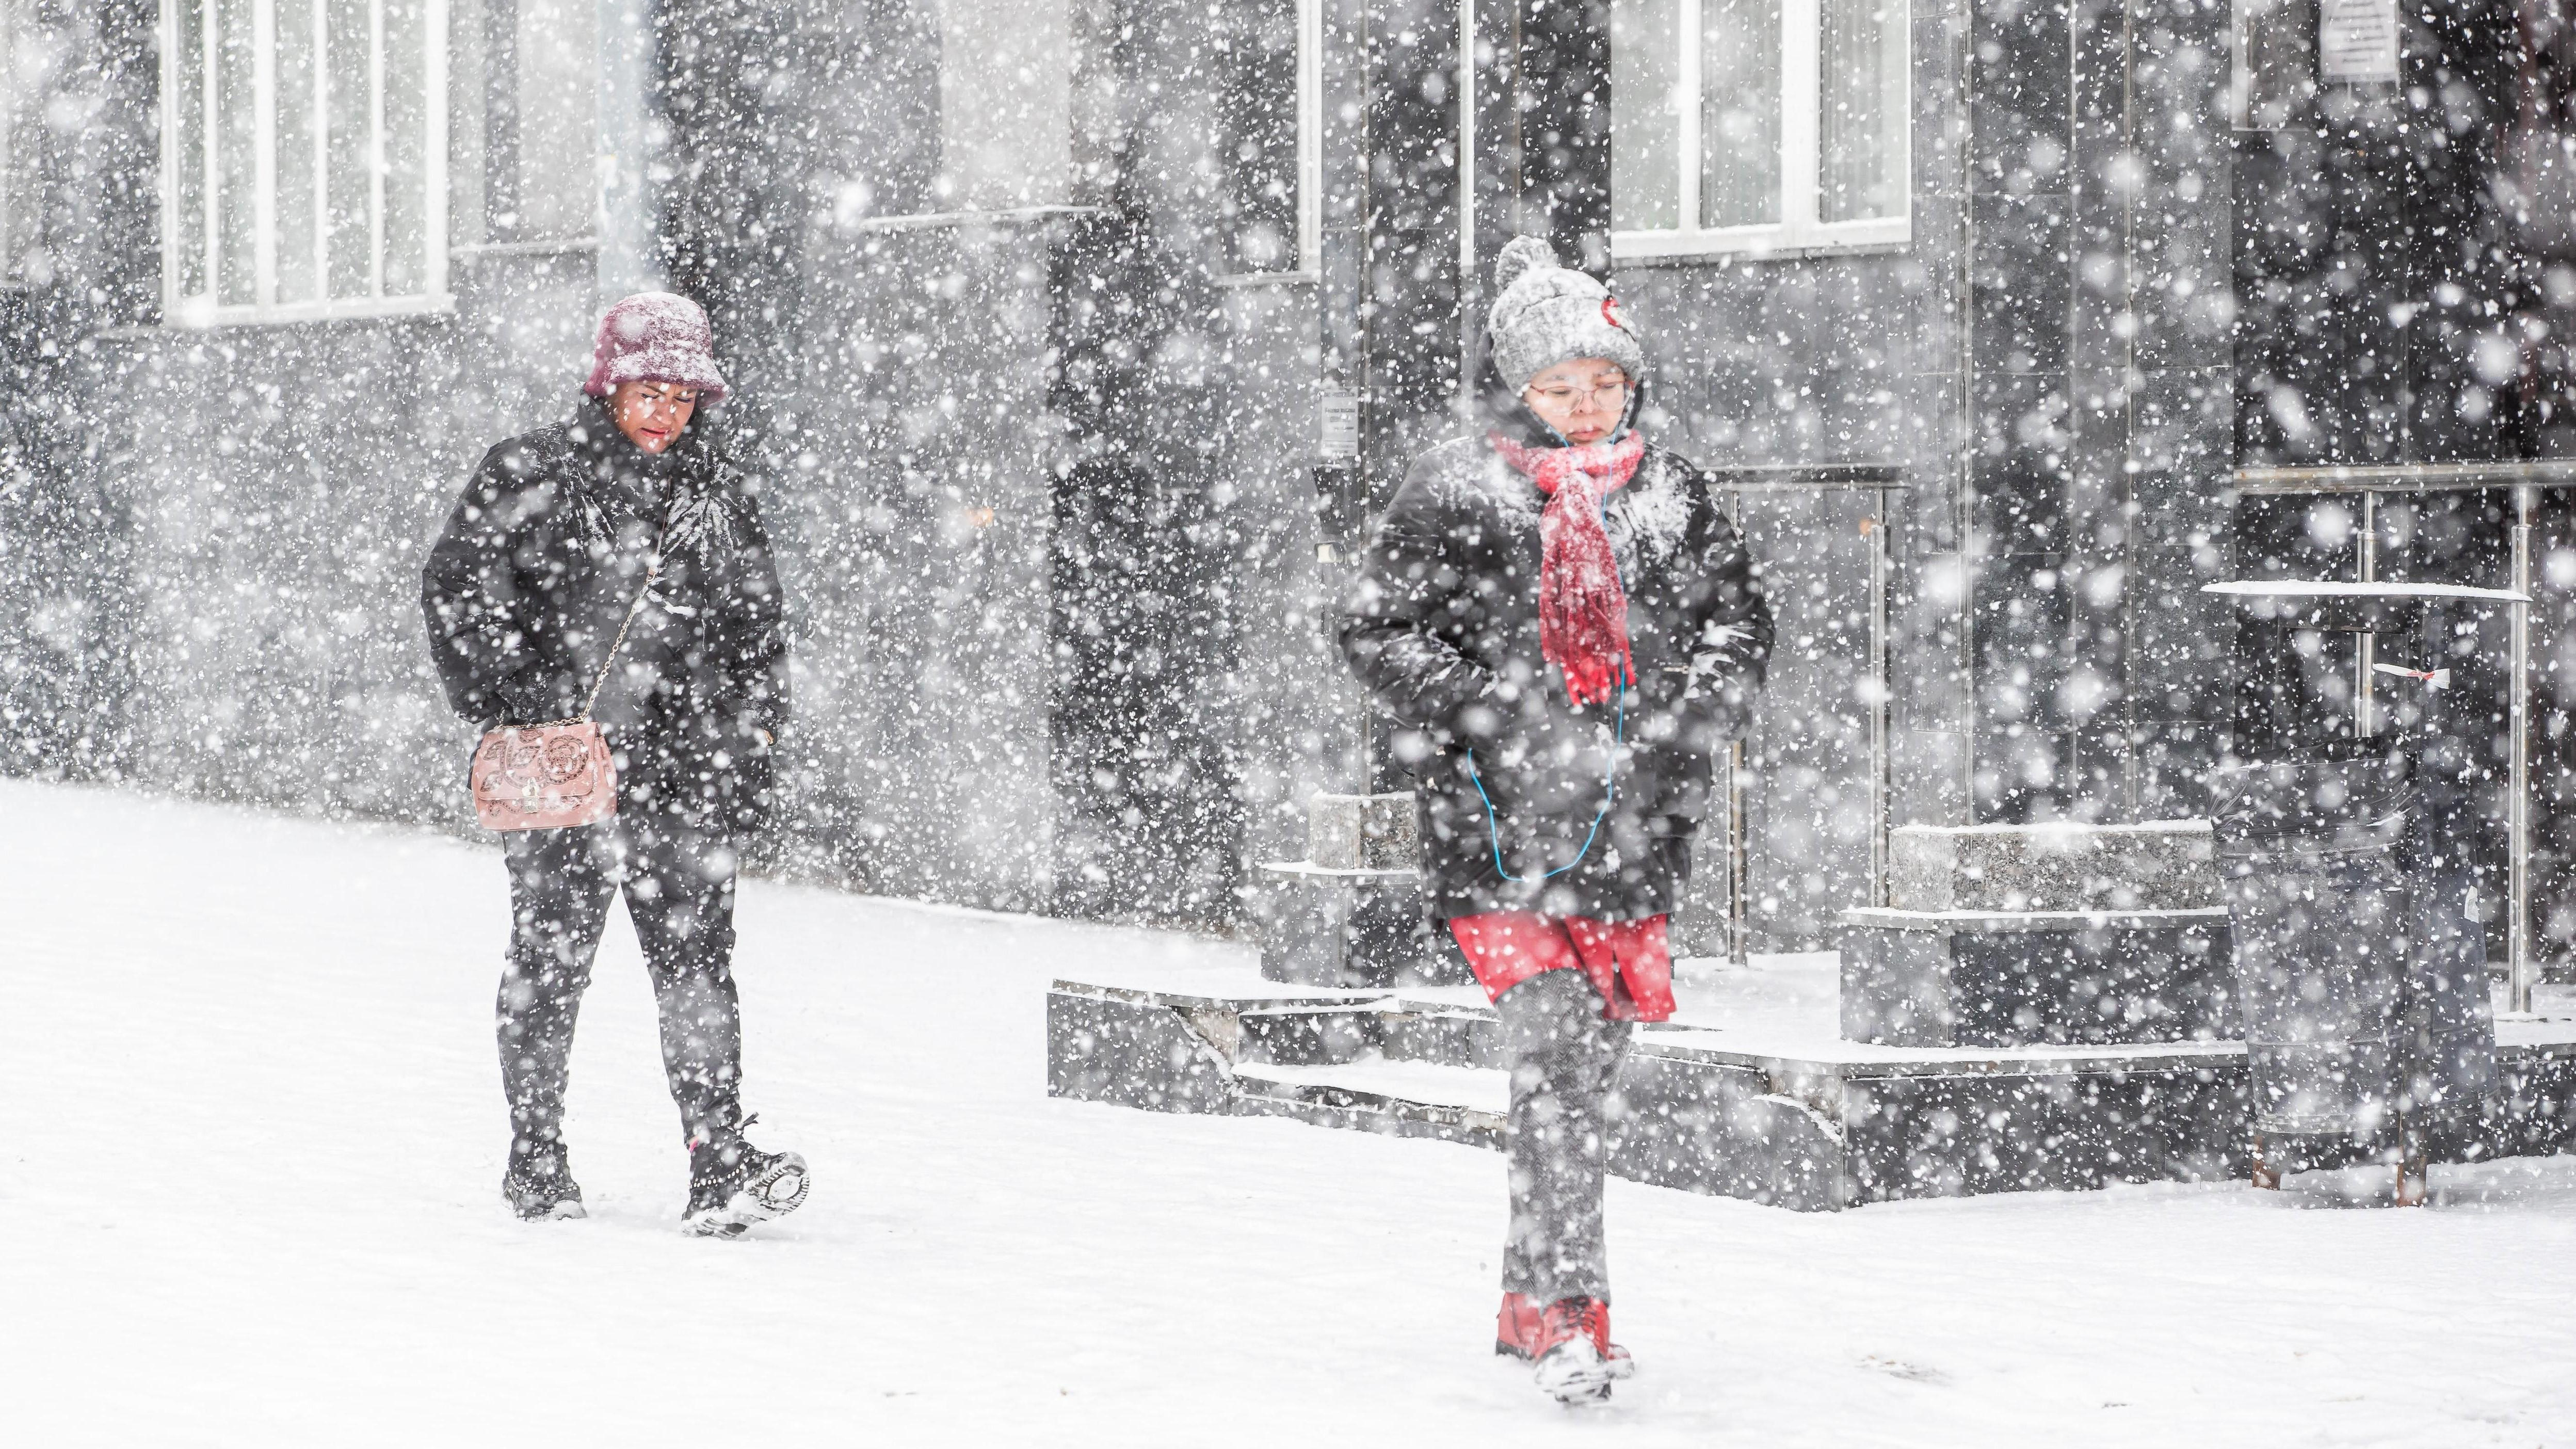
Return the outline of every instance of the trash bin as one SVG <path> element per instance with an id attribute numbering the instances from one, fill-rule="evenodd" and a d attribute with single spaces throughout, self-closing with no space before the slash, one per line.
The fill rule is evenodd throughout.
<path id="1" fill-rule="evenodd" d="M 2258 1181 L 2266 1180 L 2265 1140 L 2277 1137 L 2337 1137 L 2398 1155 L 2402 1198 L 2429 1150 L 2449 1157 L 2466 1148 L 2494 1090 L 2493 1032 L 2481 928 L 2470 916 L 2476 884 L 2474 754 L 2452 726 L 2447 655 L 2459 610 L 2513 601 L 2512 594 L 2428 585 L 2339 585 L 2268 582 L 2211 586 L 2235 598 L 2247 671 L 2236 695 L 2234 758 L 2212 776 L 2214 821 L 2249 1058 Z"/>

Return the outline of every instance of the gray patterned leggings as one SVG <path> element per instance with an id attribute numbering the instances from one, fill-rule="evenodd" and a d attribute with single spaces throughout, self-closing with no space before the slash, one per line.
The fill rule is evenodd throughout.
<path id="1" fill-rule="evenodd" d="M 1602 1000 L 1582 970 L 1546 970 L 1507 991 L 1496 1001 L 1510 1083 L 1507 1147 L 1510 1217 L 1503 1259 L 1502 1287 L 1544 1304 L 1569 1296 L 1608 1299 L 1602 1204 L 1607 1138 L 1615 1119 L 1611 1090 L 1633 1030 L 1628 1023 L 1603 1020 Z"/>
<path id="2" fill-rule="evenodd" d="M 584 828 L 517 832 L 505 839 L 515 926 L 497 1004 L 498 1053 L 513 1126 L 511 1166 L 559 1172 L 563 1162 L 560 1134 L 575 1023 L 612 902 L 623 893 L 656 994 L 666 1075 L 686 1140 L 716 1140 L 739 1125 L 741 1035 L 737 989 L 730 972 L 735 884 L 732 852 L 721 839 L 642 810 L 624 810 L 604 823 Z"/>

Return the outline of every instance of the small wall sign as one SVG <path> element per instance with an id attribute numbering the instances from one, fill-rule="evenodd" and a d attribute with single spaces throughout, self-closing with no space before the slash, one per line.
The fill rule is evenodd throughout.
<path id="1" fill-rule="evenodd" d="M 1346 389 L 1326 387 L 1321 394 L 1319 451 L 1322 459 L 1329 461 L 1357 459 L 1360 451 L 1360 400 L 1357 393 Z"/>
<path id="2" fill-rule="evenodd" d="M 2321 78 L 2328 82 L 2364 83 L 2393 82 L 2399 80 L 2400 36 L 2397 0 L 2319 0 L 2319 61 Z"/>

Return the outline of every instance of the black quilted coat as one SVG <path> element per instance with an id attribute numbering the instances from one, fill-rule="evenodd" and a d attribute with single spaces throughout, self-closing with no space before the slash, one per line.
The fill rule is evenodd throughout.
<path id="1" fill-rule="evenodd" d="M 1511 909 L 1621 921 L 1669 912 L 1689 869 L 1688 842 L 1709 807 L 1713 754 L 1746 728 L 1771 647 L 1772 617 L 1737 530 L 1715 507 L 1709 477 L 1677 453 L 1650 445 L 1629 483 L 1608 495 L 1604 516 L 1629 602 L 1628 625 L 1638 681 L 1618 706 L 1575 711 L 1541 655 L 1536 603 L 1543 496 L 1529 479 L 1507 467 L 1482 434 L 1436 446 L 1416 459 L 1376 529 L 1341 621 L 1340 640 L 1347 664 L 1396 723 L 1394 754 L 1415 775 L 1426 908 L 1433 919 Z M 1508 396 L 1488 407 L 1496 426 L 1521 439 L 1537 433 L 1537 421 Z"/>
<path id="2" fill-rule="evenodd" d="M 620 807 L 672 815 L 722 831 L 749 829 L 762 818 L 770 785 L 770 745 L 784 725 L 788 704 L 788 644 L 777 574 L 755 504 L 703 417 L 661 456 L 647 454 L 623 437 L 600 402 L 586 398 L 572 417 L 492 448 L 472 477 L 424 567 L 422 602 L 432 651 L 450 704 L 478 726 L 554 721 L 578 715 L 631 604 L 645 587 L 647 561 L 660 538 L 665 561 L 600 692 L 595 712 L 618 757 Z"/>

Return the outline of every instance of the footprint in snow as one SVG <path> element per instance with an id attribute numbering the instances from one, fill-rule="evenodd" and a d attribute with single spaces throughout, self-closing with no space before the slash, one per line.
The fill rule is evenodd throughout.
<path id="1" fill-rule="evenodd" d="M 1937 1384 L 1946 1382 L 1946 1376 L 1937 1369 L 1870 1354 L 1860 1360 L 1860 1367 L 1892 1377 L 1916 1383 Z"/>

